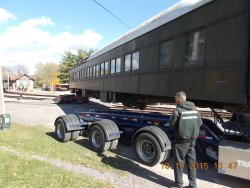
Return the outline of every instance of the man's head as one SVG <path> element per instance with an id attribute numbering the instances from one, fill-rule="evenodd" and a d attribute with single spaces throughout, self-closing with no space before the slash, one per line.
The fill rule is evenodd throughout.
<path id="1" fill-rule="evenodd" d="M 183 102 L 186 101 L 186 93 L 183 91 L 179 91 L 181 92 L 177 92 L 175 96 L 175 101 L 176 105 L 178 105 Z"/>

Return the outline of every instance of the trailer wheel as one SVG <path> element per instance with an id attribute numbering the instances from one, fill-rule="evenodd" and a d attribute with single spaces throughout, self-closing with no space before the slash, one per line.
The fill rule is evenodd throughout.
<path id="1" fill-rule="evenodd" d="M 105 152 L 111 148 L 111 141 L 106 141 L 105 135 L 104 132 L 100 126 L 96 125 L 95 125 L 90 129 L 89 136 L 89 140 L 91 148 L 95 151 L 99 153 Z"/>
<path id="2" fill-rule="evenodd" d="M 165 153 L 166 152 L 162 152 L 161 149 L 160 145 L 156 138 L 152 135 L 148 133 L 142 133 L 136 138 L 135 143 L 135 151 L 137 155 L 138 158 L 144 163 L 149 166 L 153 166 L 159 163 L 164 159 Z"/>
<path id="3" fill-rule="evenodd" d="M 80 133 L 80 131 L 74 131 L 72 132 L 71 133 L 71 139 L 69 140 L 73 140 L 72 141 L 77 139 Z"/>
<path id="4" fill-rule="evenodd" d="M 64 123 L 62 119 L 60 118 L 56 120 L 55 125 L 55 132 L 58 140 L 62 142 L 66 142 L 70 140 L 71 138 L 71 134 L 70 132 L 66 132 L 65 124 Z"/>
<path id="5" fill-rule="evenodd" d="M 164 157 L 162 161 L 162 163 L 167 162 L 167 161 L 171 154 L 171 150 L 167 150 L 166 152 L 165 150 L 165 154 Z"/>
<path id="6" fill-rule="evenodd" d="M 117 147 L 118 143 L 118 139 L 113 140 L 111 141 L 111 145 L 110 150 L 115 150 Z"/>

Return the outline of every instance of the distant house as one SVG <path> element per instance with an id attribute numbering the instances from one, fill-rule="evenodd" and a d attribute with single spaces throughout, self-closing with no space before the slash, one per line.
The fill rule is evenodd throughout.
<path id="1" fill-rule="evenodd" d="M 33 89 L 34 82 L 35 80 L 26 74 L 22 74 L 24 75 L 10 75 L 10 87 L 15 90 L 24 91 L 32 91 Z"/>

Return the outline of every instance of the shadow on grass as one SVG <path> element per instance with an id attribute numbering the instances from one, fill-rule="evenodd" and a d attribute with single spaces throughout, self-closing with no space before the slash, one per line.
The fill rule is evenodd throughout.
<path id="1" fill-rule="evenodd" d="M 138 164 L 135 162 L 139 162 L 137 158 L 134 153 L 133 147 L 130 145 L 119 144 L 119 146 L 117 150 L 113 150 L 112 153 L 114 153 L 115 157 L 111 156 L 107 156 L 104 152 L 103 154 L 97 153 L 97 156 L 101 158 L 101 162 L 112 167 L 135 175 L 136 176 L 140 177 L 152 182 L 159 184 L 163 186 L 167 186 L 174 182 L 173 181 L 157 174 L 149 170 L 142 167 Z M 76 140 L 73 142 L 79 145 L 85 147 L 87 149 L 91 150 L 91 147 L 87 138 L 84 138 Z M 45 134 L 56 140 L 57 140 L 56 135 L 54 132 L 48 132 Z"/>
<path id="2" fill-rule="evenodd" d="M 105 164 L 117 169 L 128 172 L 137 176 L 148 180 L 163 186 L 167 186 L 173 182 L 172 180 L 168 179 L 140 166 L 135 162 L 139 162 L 137 156 L 135 155 L 134 148 L 130 145 L 124 145 L 119 142 L 118 149 L 111 151 L 116 156 L 108 156 L 104 154 L 106 153 L 101 154 L 97 154 L 97 156 L 101 157 L 101 161 Z M 218 173 L 216 168 L 214 168 L 214 164 L 209 163 L 209 166 L 207 170 L 198 168 L 197 171 L 197 178 L 203 180 L 210 182 L 213 182 L 219 185 L 237 187 L 237 185 L 240 181 L 240 186 L 243 188 L 248 187 L 250 181 L 243 179 L 222 174 Z M 74 142 L 79 145 L 87 149 L 91 150 L 91 147 L 89 143 L 87 138 L 83 138 L 75 141 Z M 57 140 L 56 136 L 54 132 L 48 132 L 45 134 Z M 174 163 L 172 155 L 167 161 L 170 165 L 172 167 Z M 207 161 L 201 159 L 197 159 L 197 162 L 202 164 Z M 184 173 L 187 174 L 187 170 L 185 166 Z"/>
<path id="3" fill-rule="evenodd" d="M 87 149 L 92 150 L 90 145 L 88 139 L 83 137 L 82 139 L 75 140 L 74 142 L 79 145 L 82 146 Z"/>
<path id="4" fill-rule="evenodd" d="M 105 155 L 105 153 L 97 153 L 97 157 L 101 157 L 102 164 L 103 163 L 119 170 L 128 172 L 135 175 L 136 176 L 140 177 L 163 186 L 167 186 L 174 182 L 173 181 L 157 174 L 149 170 L 142 167 L 134 161 L 138 161 L 138 160 L 134 153 L 132 146 L 124 145 L 119 144 L 119 149 L 111 151 L 115 154 L 115 157 Z M 88 141 L 88 139 L 84 138 L 74 141 L 74 142 L 86 148 L 91 150 L 91 147 Z"/>
<path id="5" fill-rule="evenodd" d="M 96 154 L 100 157 L 102 157 L 102 159 L 101 161 L 105 164 L 117 169 L 124 171 L 126 171 L 137 176 L 147 180 L 158 184 L 163 186 L 167 186 L 174 182 L 173 181 L 155 173 L 154 172 L 149 170 L 142 167 L 138 164 L 133 161 L 133 160 L 122 157 L 121 157 L 118 152 L 117 155 L 115 157 L 107 156 L 104 154 Z"/>
<path id="6" fill-rule="evenodd" d="M 45 133 L 48 137 L 49 136 L 58 141 L 57 137 L 56 136 L 55 132 L 47 132 Z"/>

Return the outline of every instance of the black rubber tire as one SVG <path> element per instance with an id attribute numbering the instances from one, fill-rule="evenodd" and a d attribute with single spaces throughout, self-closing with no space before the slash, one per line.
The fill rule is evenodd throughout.
<path id="1" fill-rule="evenodd" d="M 157 164 L 158 164 L 163 161 L 165 154 L 165 152 L 162 152 L 161 148 L 159 143 L 155 137 L 149 133 L 140 133 L 142 134 L 138 135 L 135 141 L 135 151 L 137 156 L 141 162 L 148 166 L 154 166 Z"/>
<path id="2" fill-rule="evenodd" d="M 117 149 L 118 141 L 120 140 L 116 139 L 111 141 L 111 145 L 110 150 L 114 150 Z"/>
<path id="3" fill-rule="evenodd" d="M 66 130 L 64 122 L 61 118 L 60 118 L 56 120 L 55 125 L 55 129 L 56 137 L 59 141 L 64 142 L 68 142 L 71 138 L 71 132 L 66 132 Z"/>
<path id="4" fill-rule="evenodd" d="M 99 153 L 102 153 L 110 149 L 111 147 L 111 141 L 106 141 L 105 133 L 104 132 L 100 126 L 96 125 L 95 125 L 90 129 L 89 136 L 89 142 L 92 149 L 93 150 Z"/>
<path id="5" fill-rule="evenodd" d="M 165 154 L 163 159 L 162 162 L 163 163 L 167 162 L 171 154 L 171 150 L 167 150 L 166 152 L 165 150 Z"/>
<path id="6" fill-rule="evenodd" d="M 71 139 L 69 140 L 73 141 L 77 139 L 80 133 L 80 131 L 72 131 L 71 134 Z"/>

